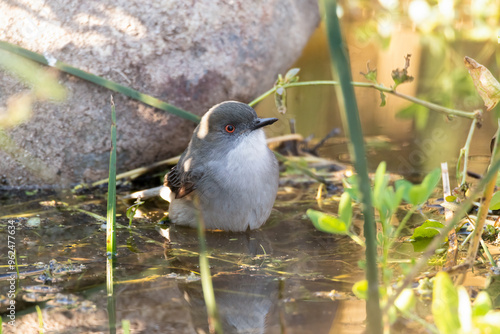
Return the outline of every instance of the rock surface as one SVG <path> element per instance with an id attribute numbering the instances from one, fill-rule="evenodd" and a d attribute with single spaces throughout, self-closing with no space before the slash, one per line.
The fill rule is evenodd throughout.
<path id="1" fill-rule="evenodd" d="M 42 1 L 20 0 L 0 2 L 0 39 L 55 58 L 76 67 L 159 98 L 191 112 L 201 115 L 213 105 L 225 100 L 249 101 L 271 87 L 278 73 L 284 73 L 299 56 L 303 47 L 319 22 L 317 0 L 265 0 L 260 2 L 211 0 L 183 1 L 166 0 L 147 3 L 121 0 L 68 1 L 52 0 Z M 8 142 L 15 143 L 8 149 L 0 145 L 0 187 L 65 186 L 81 182 L 89 182 L 107 177 L 110 141 L 110 109 L 109 98 L 112 92 L 104 88 L 66 74 L 59 74 L 59 82 L 67 88 L 68 98 L 62 103 L 36 102 L 33 106 L 33 115 L 27 122 L 5 130 Z M 118 149 L 118 173 L 179 154 L 185 147 L 191 135 L 194 124 L 127 98 L 117 93 L 113 93 L 117 111 Z M 30 89 L 2 70 L 0 76 L 0 108 L 4 108 L 10 96 Z"/>

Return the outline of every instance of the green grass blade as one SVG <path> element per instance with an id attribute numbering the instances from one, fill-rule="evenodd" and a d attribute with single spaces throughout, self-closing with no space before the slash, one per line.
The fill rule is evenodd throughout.
<path id="1" fill-rule="evenodd" d="M 38 333 L 41 334 L 45 333 L 44 332 L 44 330 L 43 317 L 42 312 L 39 306 L 37 305 L 35 305 L 36 310 L 37 312 L 39 324 L 39 329 Z"/>
<path id="2" fill-rule="evenodd" d="M 116 230 L 115 232 L 116 224 L 116 130 L 116 115 L 114 102 L 111 96 L 112 123 L 111 128 L 111 135 L 112 143 L 110 156 L 109 171 L 108 193 L 107 204 L 107 245 L 106 249 L 108 257 L 114 258 L 116 255 Z"/>
<path id="3" fill-rule="evenodd" d="M 107 258 L 106 273 L 107 300 L 108 321 L 109 333 L 112 334 L 116 334 L 116 298 L 114 294 L 114 259 L 109 257 Z"/>
<path id="4" fill-rule="evenodd" d="M 207 309 L 210 333 L 222 334 L 223 332 L 219 314 L 215 299 L 215 297 L 209 264 L 207 253 L 205 230 L 205 226 L 202 215 L 200 213 L 197 218 L 198 222 L 197 226 L 200 250 L 199 258 L 201 281 L 204 298 Z M 199 202 L 198 198 L 195 198 L 195 206 L 199 208 Z"/>
<path id="5" fill-rule="evenodd" d="M 0 49 L 5 50 L 32 60 L 41 64 L 54 67 L 61 71 L 75 76 L 111 90 L 122 94 L 151 106 L 188 120 L 199 123 L 200 117 L 146 94 L 144 94 L 131 88 L 103 78 L 71 66 L 61 61 L 57 61 L 53 64 L 50 65 L 46 57 L 42 55 L 3 41 L 0 41 Z"/>
<path id="6" fill-rule="evenodd" d="M 382 333 L 382 316 L 380 308 L 379 299 L 377 264 L 377 251 L 375 222 L 371 196 L 370 181 L 367 168 L 364 145 L 360 120 L 351 77 L 348 54 L 343 42 L 340 28 L 340 24 L 336 12 L 337 8 L 337 4 L 335 0 L 323 0 L 324 7 L 331 61 L 335 68 L 334 75 L 337 73 L 340 83 L 344 106 L 340 106 L 344 125 L 344 129 L 347 129 L 350 140 L 350 150 L 354 159 L 353 163 L 359 178 L 359 185 L 362 197 L 363 208 L 363 212 L 365 220 L 364 225 L 364 230 L 366 241 L 366 274 L 368 282 L 367 318 L 368 324 L 369 333 Z"/>
<path id="7" fill-rule="evenodd" d="M 112 334 L 116 333 L 116 301 L 114 293 L 114 261 L 116 257 L 116 135 L 117 131 L 116 126 L 116 114 L 114 101 L 111 95 L 111 113 L 112 117 L 111 132 L 111 137 L 112 143 L 110 155 L 109 172 L 107 207 L 107 217 L 106 221 L 107 227 L 107 240 L 106 245 L 107 257 L 106 276 L 107 298 L 109 332 Z"/>
<path id="8" fill-rule="evenodd" d="M 130 321 L 125 319 L 123 320 L 122 321 L 122 326 L 123 334 L 130 334 Z"/>

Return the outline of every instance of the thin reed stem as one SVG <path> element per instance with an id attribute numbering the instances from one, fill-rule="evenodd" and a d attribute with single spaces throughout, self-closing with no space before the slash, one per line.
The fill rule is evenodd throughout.
<path id="1" fill-rule="evenodd" d="M 341 90 L 338 95 L 342 96 L 343 105 L 340 105 L 342 120 L 349 136 L 351 156 L 355 158 L 353 163 L 359 178 L 359 186 L 363 205 L 364 225 L 364 231 L 366 246 L 365 252 L 366 260 L 366 275 L 368 282 L 368 297 L 366 306 L 367 312 L 367 329 L 369 333 L 382 334 L 382 315 L 379 302 L 378 271 L 377 266 L 377 248 L 374 211 L 372 204 L 370 181 L 368 174 L 363 137 L 359 115 L 351 77 L 348 55 L 342 37 L 340 24 L 336 13 L 337 5 L 336 0 L 324 0 L 323 3 L 330 51 L 331 63 L 335 67 L 334 76 L 338 74 Z"/>

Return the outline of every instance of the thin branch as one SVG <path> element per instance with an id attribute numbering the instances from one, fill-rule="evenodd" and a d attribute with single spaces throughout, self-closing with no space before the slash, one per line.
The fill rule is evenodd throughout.
<path id="1" fill-rule="evenodd" d="M 423 106 L 431 110 L 451 116 L 455 116 L 473 119 L 478 119 L 481 115 L 478 113 L 449 108 L 411 96 L 399 92 L 391 88 L 378 84 L 363 82 L 350 82 L 355 87 L 373 88 L 381 92 L 387 93 Z M 308 81 L 289 83 L 285 83 L 280 87 L 286 88 L 290 88 L 304 86 L 320 86 L 324 85 L 331 86 L 335 86 L 341 84 L 337 81 L 327 80 L 321 80 L 319 81 Z M 277 87 L 272 88 L 248 104 L 253 106 L 276 91 Z"/>
<path id="2" fill-rule="evenodd" d="M 466 180 L 467 171 L 468 165 L 469 152 L 472 139 L 477 123 L 477 119 L 475 117 L 472 121 L 469 132 L 466 142 L 464 146 L 461 150 L 460 154 L 461 158 L 463 154 L 463 164 L 462 179 L 460 185 L 464 185 Z"/>

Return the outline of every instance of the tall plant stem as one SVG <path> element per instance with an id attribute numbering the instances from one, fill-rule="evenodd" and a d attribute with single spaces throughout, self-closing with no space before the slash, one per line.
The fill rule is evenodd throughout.
<path id="1" fill-rule="evenodd" d="M 110 334 L 116 333 L 116 301 L 114 293 L 114 261 L 116 257 L 116 154 L 116 139 L 117 135 L 116 122 L 116 114 L 114 101 L 111 95 L 111 114 L 112 118 L 111 131 L 111 147 L 109 167 L 109 177 L 107 203 L 106 236 L 106 249 L 107 255 L 106 276 L 107 298 L 108 318 L 109 330 Z"/>
<path id="2" fill-rule="evenodd" d="M 392 88 L 383 86 L 382 84 L 378 84 L 363 82 L 351 82 L 352 86 L 357 87 L 372 88 L 384 93 L 390 94 L 409 101 L 423 106 L 431 110 L 451 116 L 456 116 L 471 119 L 478 119 L 481 115 L 477 113 L 444 107 L 437 104 L 433 103 L 411 96 L 401 93 Z M 321 86 L 325 85 L 330 86 L 339 86 L 341 82 L 333 80 L 321 80 L 317 81 L 307 81 L 290 83 L 286 83 L 280 86 L 284 88 L 289 88 L 305 86 Z M 267 97 L 276 92 L 277 86 L 275 86 L 249 103 L 250 106 L 254 106 L 259 102 L 263 100 Z"/>
<path id="3" fill-rule="evenodd" d="M 362 131 L 354 90 L 352 84 L 348 54 L 342 39 L 340 24 L 336 13 L 337 7 L 336 0 L 323 0 L 330 52 L 331 62 L 335 67 L 334 75 L 338 75 L 344 105 L 340 106 L 344 128 L 348 130 L 348 135 L 350 139 L 350 149 L 354 158 L 354 166 L 358 175 L 363 206 L 364 222 L 364 233 L 366 241 L 366 275 L 368 282 L 367 319 L 368 323 L 367 328 L 370 333 L 378 334 L 382 332 L 382 315 L 379 302 L 378 272 L 377 267 L 377 252 L 375 220 L 371 197 L 370 180 L 368 175 Z"/>
<path id="4" fill-rule="evenodd" d="M 463 159 L 463 167 L 462 171 L 457 170 L 457 175 L 461 175 L 461 180 L 460 185 L 464 185 L 466 180 L 467 170 L 468 166 L 468 162 L 470 147 L 472 139 L 477 123 L 478 120 L 475 117 L 472 121 L 469 132 L 466 142 L 464 146 L 460 151 L 459 161 L 460 163 L 460 159 Z M 457 165 L 457 169 L 459 168 L 460 164 L 459 162 Z"/>
<path id="5" fill-rule="evenodd" d="M 390 249 L 399 236 L 409 220 L 419 207 L 414 205 L 407 212 L 403 219 L 399 224 L 395 232 L 392 236 L 393 239 L 389 243 L 387 248 Z"/>
<path id="6" fill-rule="evenodd" d="M 116 115 L 114 102 L 111 96 L 112 125 L 111 126 L 111 136 L 112 142 L 111 147 L 108 179 L 109 177 L 107 203 L 107 234 L 106 249 L 108 257 L 114 258 L 116 255 L 116 234 L 115 230 L 116 224 L 116 130 Z"/>
<path id="7" fill-rule="evenodd" d="M 201 280 L 203 293 L 208 315 L 209 329 L 210 333 L 222 334 L 223 332 L 222 325 L 218 311 L 213 286 L 207 252 L 205 230 L 205 224 L 200 210 L 198 210 L 197 219 L 198 222 L 197 227 L 200 251 L 199 258 Z M 196 208 L 200 208 L 199 200 L 196 196 L 194 201 Z"/>
<path id="8" fill-rule="evenodd" d="M 469 248 L 468 255 L 466 261 L 471 266 L 475 260 L 481 239 L 481 234 L 482 234 L 491 201 L 495 188 L 498 173 L 498 169 L 494 169 L 495 174 L 487 184 L 483 193 L 483 199 L 480 206 L 472 239 Z M 498 144 L 500 133 L 500 118 L 498 121 L 498 126 L 494 148 L 492 154 L 492 160 L 500 160 L 500 153 L 498 148 Z M 491 165 L 489 167 L 491 170 Z"/>
<path id="9" fill-rule="evenodd" d="M 108 323 L 109 334 L 116 334 L 116 297 L 114 294 L 114 264 L 115 259 L 108 256 L 106 264 L 106 279 L 107 301 Z"/>

